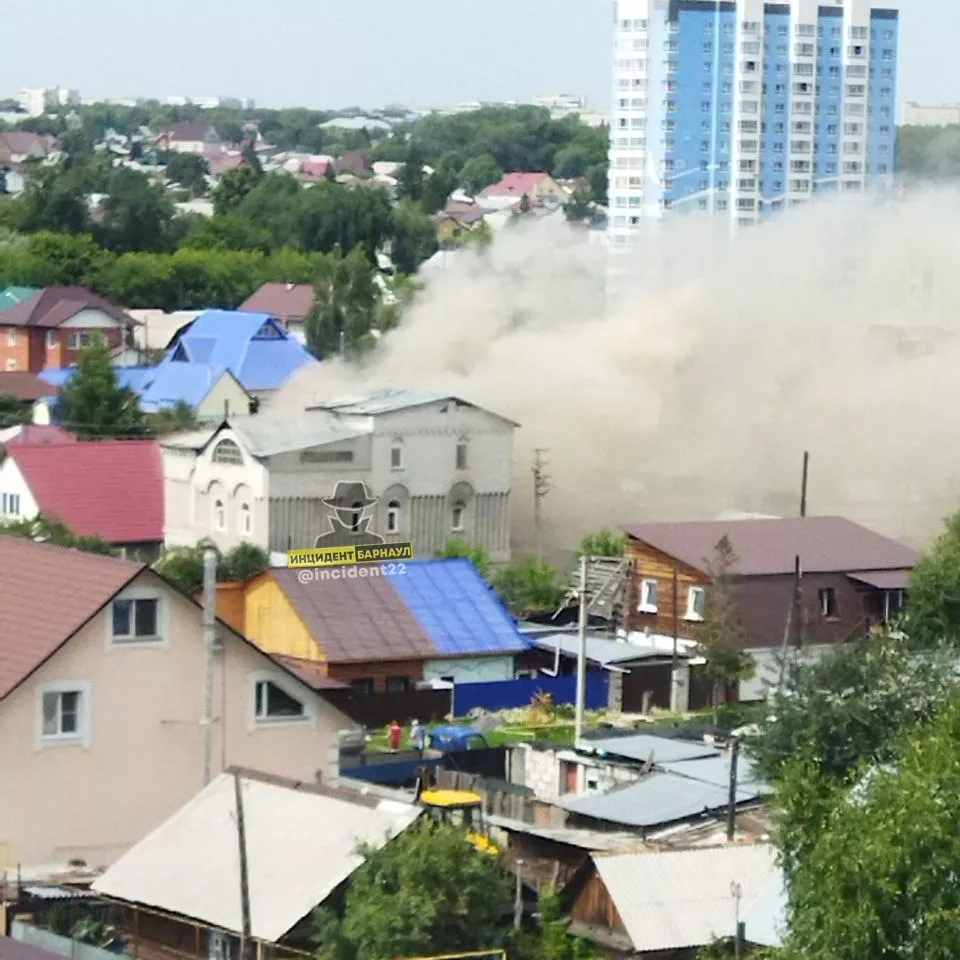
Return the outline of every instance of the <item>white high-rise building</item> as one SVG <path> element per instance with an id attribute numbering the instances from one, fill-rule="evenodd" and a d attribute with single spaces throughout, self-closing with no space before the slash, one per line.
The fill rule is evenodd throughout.
<path id="1" fill-rule="evenodd" d="M 614 96 L 610 133 L 609 236 L 612 245 L 625 245 L 645 219 L 662 217 L 666 210 L 702 210 L 723 214 L 735 225 L 754 223 L 765 213 L 806 202 L 812 195 L 830 190 L 857 192 L 892 178 L 894 167 L 898 34 L 897 0 L 884 0 L 874 7 L 869 0 L 784 0 L 616 0 Z"/>

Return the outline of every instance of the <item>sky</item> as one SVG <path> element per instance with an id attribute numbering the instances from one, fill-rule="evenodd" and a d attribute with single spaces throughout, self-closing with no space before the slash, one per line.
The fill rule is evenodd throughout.
<path id="1" fill-rule="evenodd" d="M 353 3 L 342 0 L 171 0 L 149 4 L 139 0 L 34 0 L 4 6 L 4 34 L 7 40 L 0 64 L 0 95 L 16 95 L 22 87 L 77 87 L 85 99 L 218 95 L 256 98 L 258 105 L 333 108 L 401 103 L 417 108 L 452 105 L 471 100 L 525 100 L 561 92 L 585 94 L 591 107 L 604 111 L 610 103 L 612 0 L 363 0 Z M 960 102 L 960 62 L 956 57 L 956 39 L 960 32 L 960 0 L 901 0 L 901 99 Z"/>

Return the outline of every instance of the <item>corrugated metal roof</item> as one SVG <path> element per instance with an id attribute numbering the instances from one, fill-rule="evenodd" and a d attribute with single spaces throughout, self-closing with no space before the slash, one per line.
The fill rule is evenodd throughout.
<path id="1" fill-rule="evenodd" d="M 250 452 L 256 456 L 267 456 L 319 446 L 370 434 L 373 428 L 370 417 L 341 417 L 324 410 L 308 410 L 295 415 L 263 413 L 252 416 L 230 418 L 229 425 L 240 434 Z"/>
<path id="2" fill-rule="evenodd" d="M 251 929 L 254 938 L 275 942 L 330 895 L 363 861 L 356 851 L 358 840 L 380 845 L 412 825 L 421 811 L 414 806 L 393 801 L 353 802 L 337 795 L 244 777 L 242 781 L 248 859 Z M 112 865 L 93 885 L 95 893 L 189 917 L 238 934 L 241 929 L 239 870 L 233 776 L 225 773 Z"/>
<path id="3" fill-rule="evenodd" d="M 659 764 L 720 756 L 720 751 L 708 745 L 671 739 L 645 734 L 588 740 L 583 742 L 583 749 L 602 755 L 617 756 L 645 763 L 651 761 Z"/>
<path id="4" fill-rule="evenodd" d="M 434 391 L 419 391 L 407 389 L 388 388 L 363 395 L 336 398 L 330 401 L 317 403 L 310 409 L 319 409 L 336 410 L 342 413 L 373 416 L 444 401 L 454 402 L 459 405 L 479 409 L 474 404 L 451 394 Z M 489 411 L 485 411 L 511 423 L 516 423 Z"/>
<path id="5" fill-rule="evenodd" d="M 718 756 L 672 762 L 661 762 L 656 765 L 667 772 L 720 786 L 728 786 L 730 777 L 730 759 L 728 755 Z M 750 757 L 742 755 L 738 757 L 737 774 L 738 784 L 755 786 L 762 792 L 768 792 L 771 788 L 758 773 L 755 762 Z"/>
<path id="6" fill-rule="evenodd" d="M 728 787 L 687 779 L 671 773 L 652 773 L 626 787 L 603 794 L 589 795 L 572 795 L 561 797 L 557 804 L 573 813 L 601 821 L 646 829 L 690 819 L 725 808 L 729 802 Z M 757 787 L 746 785 L 737 791 L 737 803 L 746 803 L 759 798 Z"/>
<path id="7" fill-rule="evenodd" d="M 603 667 L 657 657 L 669 656 L 668 652 L 658 648 L 605 638 L 587 636 L 586 641 L 586 655 L 589 660 Z M 552 653 L 559 647 L 562 656 L 578 657 L 578 639 L 575 633 L 558 633 L 546 635 L 531 635 L 527 632 L 528 640 L 532 645 Z M 687 658 L 688 654 L 680 653 L 677 655 Z"/>
<path id="8" fill-rule="evenodd" d="M 733 884 L 739 885 L 740 898 L 739 915 L 743 917 L 778 877 L 774 848 L 766 844 L 759 844 L 664 852 L 622 854 L 592 857 L 598 872 L 618 911 L 636 952 L 675 950 L 706 945 L 717 938 L 734 936 L 737 918 L 737 906 Z"/>
<path id="9" fill-rule="evenodd" d="M 751 943 L 764 946 L 781 947 L 786 927 L 787 905 L 787 894 L 783 876 L 779 875 L 767 888 L 744 915 L 745 939 Z"/>
<path id="10" fill-rule="evenodd" d="M 906 570 L 894 570 L 892 571 L 871 571 L 848 575 L 851 580 L 882 590 L 902 590 L 908 588 L 910 571 Z"/>

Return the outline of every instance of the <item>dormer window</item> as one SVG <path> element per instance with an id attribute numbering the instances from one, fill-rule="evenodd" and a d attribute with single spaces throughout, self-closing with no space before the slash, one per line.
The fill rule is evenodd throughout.
<path id="1" fill-rule="evenodd" d="M 172 360 L 176 362 L 189 362 L 189 358 L 186 351 L 185 347 L 182 342 L 176 347 L 172 357 Z"/>
<path id="2" fill-rule="evenodd" d="M 275 323 L 271 320 L 266 322 L 259 330 L 256 335 L 256 339 L 284 339 L 284 333 L 279 329 Z"/>

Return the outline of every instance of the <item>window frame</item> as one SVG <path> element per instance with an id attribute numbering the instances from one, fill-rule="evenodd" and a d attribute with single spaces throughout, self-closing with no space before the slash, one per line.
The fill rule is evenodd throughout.
<path id="1" fill-rule="evenodd" d="M 402 440 L 398 439 L 391 440 L 390 453 L 390 469 L 393 471 L 402 471 L 404 468 L 404 445 Z"/>
<path id="2" fill-rule="evenodd" d="M 385 689 L 386 693 L 403 694 L 410 692 L 412 685 L 410 677 L 406 675 L 392 675 L 387 677 Z M 401 689 L 393 689 L 394 684 Z"/>
<path id="3" fill-rule="evenodd" d="M 46 349 L 51 349 L 57 346 L 57 334 L 56 330 L 48 330 L 46 336 Z"/>
<path id="4" fill-rule="evenodd" d="M 229 437 L 221 437 L 214 446 L 211 452 L 211 463 L 233 466 L 243 466 L 245 463 L 242 450 L 240 446 L 236 441 Z M 218 456 L 218 451 L 222 450 L 229 450 L 232 456 L 234 450 L 238 459 L 225 459 Z"/>
<path id="5" fill-rule="evenodd" d="M 169 607 L 168 598 L 158 589 L 145 586 L 130 586 L 111 599 L 106 611 L 106 640 L 108 649 L 127 648 L 165 648 L 169 646 Z M 156 601 L 156 622 L 157 634 L 152 637 L 123 636 L 117 637 L 114 633 L 114 607 L 117 602 L 128 601 L 145 601 Z M 131 611 L 131 625 L 135 626 L 135 606 Z"/>
<path id="6" fill-rule="evenodd" d="M 399 500 L 393 499 L 388 502 L 386 510 L 386 532 L 389 534 L 397 534 L 400 530 L 400 522 L 402 511 L 402 506 Z"/>
<path id="7" fill-rule="evenodd" d="M 18 332 L 17 328 L 12 326 L 7 328 L 7 346 L 16 346 L 18 341 Z"/>
<path id="8" fill-rule="evenodd" d="M 225 532 L 227 524 L 227 514 L 225 501 L 219 497 L 214 500 L 212 507 L 213 515 L 213 524 L 216 532 Z"/>
<path id="9" fill-rule="evenodd" d="M 35 693 L 36 699 L 36 743 L 38 749 L 61 746 L 75 746 L 90 747 L 92 739 L 91 720 L 92 716 L 91 683 L 86 680 L 59 680 L 37 685 Z M 77 714 L 77 731 L 69 734 L 60 733 L 46 736 L 43 731 L 44 713 L 43 708 L 46 695 L 61 695 L 65 693 L 75 693 L 79 695 Z"/>
<path id="10" fill-rule="evenodd" d="M 455 468 L 459 471 L 467 470 L 469 467 L 469 446 L 466 437 L 462 437 L 457 439 L 455 450 Z"/>
<path id="11" fill-rule="evenodd" d="M 705 618 L 703 613 L 696 612 L 696 602 L 695 598 L 701 597 L 705 611 L 706 595 L 706 591 L 704 587 L 700 585 L 692 585 L 688 587 L 686 608 L 684 619 L 691 622 L 703 622 Z"/>
<path id="12" fill-rule="evenodd" d="M 655 578 L 649 577 L 641 578 L 637 606 L 638 612 L 654 614 L 658 613 L 659 589 L 659 581 Z M 649 600 L 652 586 L 653 602 Z"/>
<path id="13" fill-rule="evenodd" d="M 248 675 L 247 710 L 249 728 L 255 730 L 306 725 L 315 725 L 317 717 L 316 706 L 307 692 L 292 680 L 275 671 L 255 671 Z M 272 717 L 261 717 L 257 715 L 257 689 L 261 683 L 271 683 L 285 694 L 303 705 L 303 713 L 298 716 Z"/>
<path id="14" fill-rule="evenodd" d="M 466 528 L 466 516 L 467 506 L 464 500 L 456 500 L 451 508 L 451 515 L 450 519 L 451 527 L 451 532 L 458 533 L 464 532 Z"/>
<path id="15" fill-rule="evenodd" d="M 818 588 L 818 603 L 822 619 L 829 621 L 840 621 L 839 603 L 836 588 L 832 586 L 827 586 Z"/>
<path id="16" fill-rule="evenodd" d="M 249 503 L 244 502 L 240 504 L 239 515 L 240 520 L 239 527 L 241 535 L 246 536 L 251 536 L 253 529 L 252 509 Z"/>

